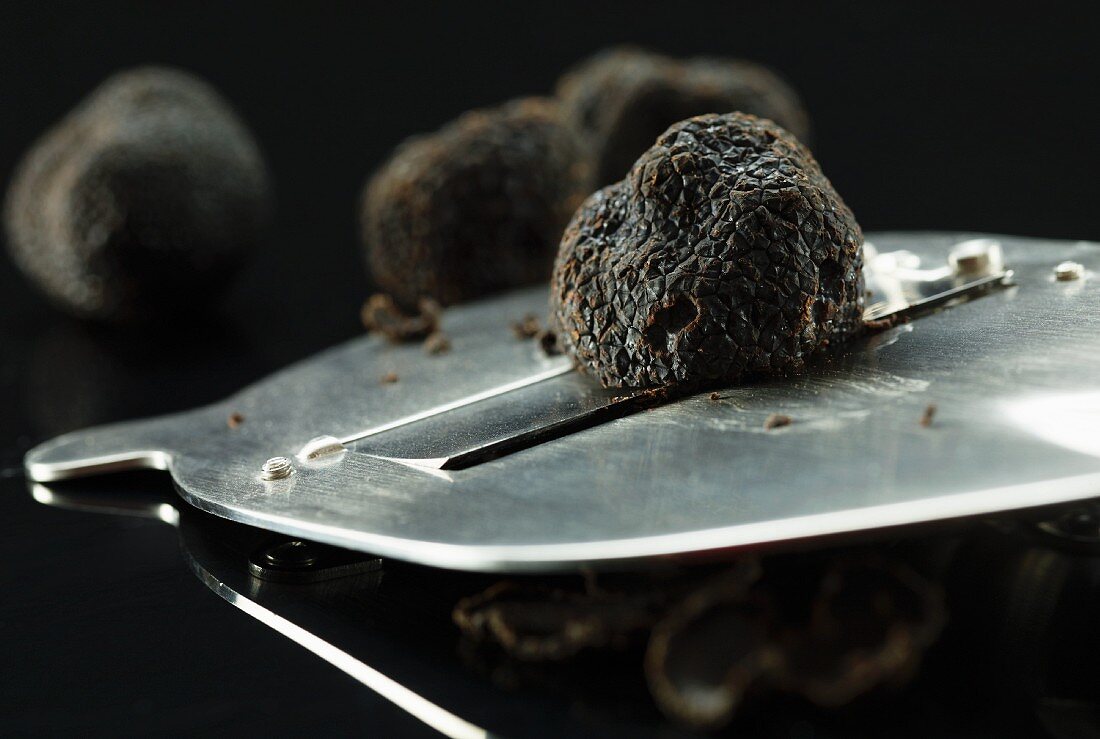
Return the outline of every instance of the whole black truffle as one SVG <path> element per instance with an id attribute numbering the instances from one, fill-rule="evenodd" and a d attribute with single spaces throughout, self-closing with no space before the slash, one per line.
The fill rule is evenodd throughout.
<path id="1" fill-rule="evenodd" d="M 209 85 L 185 73 L 161 68 L 140 68 L 112 76 L 35 144 L 19 166 L 7 195 L 4 214 L 9 249 L 18 265 L 55 303 L 80 317 L 117 321 L 154 318 L 183 306 L 195 306 L 227 283 L 248 252 L 260 242 L 271 215 L 271 188 L 261 154 L 242 122 Z"/>
<path id="2" fill-rule="evenodd" d="M 862 233 L 854 218 L 806 148 L 776 124 L 743 113 L 698 116 L 670 127 L 637 162 L 624 180 L 594 193 L 575 215 L 562 240 L 551 283 L 551 314 L 562 345 L 581 367 L 595 374 L 606 387 L 651 387 L 737 381 L 750 374 L 796 371 L 831 341 L 846 338 L 863 328 Z"/>
<path id="3" fill-rule="evenodd" d="M 562 120 L 558 106 L 550 100 L 533 98 L 511 102 L 498 108 L 467 113 L 434 134 L 411 138 L 369 181 L 362 200 L 362 233 L 371 272 L 376 285 L 406 307 L 414 307 L 420 297 L 430 297 L 447 305 L 507 288 L 547 280 L 564 226 L 589 189 L 588 164 L 576 135 Z"/>
<path id="4" fill-rule="evenodd" d="M 596 161 L 596 184 L 604 185 L 621 179 L 636 160 L 669 125 L 690 117 L 710 113 L 744 112 L 773 120 L 803 141 L 807 140 L 809 120 L 802 103 L 793 89 L 776 74 L 764 66 L 743 60 L 708 58 L 679 60 L 631 48 L 619 48 L 599 53 L 565 75 L 558 84 L 557 93 L 575 126 L 585 133 Z"/>

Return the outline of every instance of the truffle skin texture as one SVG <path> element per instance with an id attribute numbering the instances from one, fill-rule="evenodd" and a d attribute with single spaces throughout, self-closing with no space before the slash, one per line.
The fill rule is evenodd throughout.
<path id="1" fill-rule="evenodd" d="M 595 159 L 596 185 L 605 185 L 622 178 L 638 156 L 670 125 L 690 117 L 711 113 L 744 112 L 773 120 L 803 141 L 808 141 L 809 118 L 797 94 L 782 78 L 764 66 L 743 60 L 712 58 L 675 59 L 631 48 L 618 48 L 599 53 L 569 72 L 558 82 L 557 93 L 574 126 L 584 133 Z"/>
<path id="2" fill-rule="evenodd" d="M 625 180 L 594 193 L 576 213 L 563 238 L 551 284 L 551 316 L 566 352 L 608 387 L 651 387 L 736 382 L 749 375 L 793 372 L 802 369 L 806 360 L 829 344 L 861 331 L 863 306 L 862 233 L 854 218 L 806 148 L 787 132 L 768 120 L 736 113 L 700 116 L 672 125 L 636 163 Z"/>
<path id="3" fill-rule="evenodd" d="M 587 159 L 575 132 L 562 122 L 559 106 L 549 99 L 531 98 L 515 101 L 493 109 L 469 112 L 435 133 L 409 139 L 369 181 L 362 202 L 362 230 L 369 268 L 378 288 L 389 293 L 404 307 L 415 306 L 420 297 L 431 297 L 446 306 L 508 288 L 548 280 L 563 229 L 578 205 L 591 191 Z"/>
<path id="4" fill-rule="evenodd" d="M 35 144 L 20 164 L 8 192 L 4 210 L 8 246 L 17 264 L 57 305 L 80 317 L 116 322 L 141 321 L 158 318 L 185 306 L 191 310 L 227 284 L 250 250 L 263 239 L 272 211 L 269 177 L 257 145 L 240 120 L 211 86 L 185 73 L 163 68 L 148 67 L 121 72 L 107 80 Z"/>

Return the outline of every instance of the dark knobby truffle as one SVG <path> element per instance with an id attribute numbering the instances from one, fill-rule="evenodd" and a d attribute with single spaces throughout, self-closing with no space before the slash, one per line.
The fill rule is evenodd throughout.
<path id="1" fill-rule="evenodd" d="M 369 266 L 376 284 L 404 306 L 414 306 L 420 297 L 431 297 L 446 305 L 547 278 L 565 224 L 589 190 L 588 164 L 575 132 L 563 123 L 556 103 L 536 98 L 515 101 L 494 109 L 467 113 L 435 134 L 410 139 L 368 182 L 362 201 L 362 230 Z"/>
<path id="2" fill-rule="evenodd" d="M 758 64 L 740 60 L 709 58 L 678 60 L 636 49 L 623 48 L 605 51 L 578 66 L 560 80 L 557 92 L 574 125 L 586 135 L 596 161 L 595 173 L 597 185 L 604 185 L 621 179 L 638 156 L 670 125 L 690 117 L 710 113 L 744 112 L 773 120 L 805 142 L 810 124 L 804 107 L 793 89 L 772 71 Z"/>
<path id="3" fill-rule="evenodd" d="M 55 302 L 80 317 L 117 321 L 154 318 L 206 300 L 210 293 L 226 285 L 247 254 L 261 239 L 271 216 L 271 188 L 261 154 L 242 122 L 209 85 L 184 73 L 163 68 L 140 68 L 112 76 L 33 146 L 20 165 L 7 195 L 4 214 L 9 248 L 17 264 Z"/>
<path id="4" fill-rule="evenodd" d="M 738 381 L 749 375 L 798 371 L 813 354 L 861 329 L 863 308 L 862 233 L 852 214 L 820 170 L 811 153 L 790 134 L 770 121 L 738 113 L 700 116 L 671 126 L 640 158 L 623 181 L 594 193 L 575 215 L 562 240 L 551 284 L 551 316 L 565 350 L 609 387 L 652 387 Z"/>

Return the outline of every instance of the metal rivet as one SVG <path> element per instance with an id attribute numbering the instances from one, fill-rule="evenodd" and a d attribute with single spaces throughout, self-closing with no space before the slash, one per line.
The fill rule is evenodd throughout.
<path id="1" fill-rule="evenodd" d="M 1084 268 L 1082 264 L 1070 261 L 1066 261 L 1057 265 L 1054 269 L 1055 278 L 1059 281 L 1071 281 L 1079 279 L 1083 276 Z"/>
<path id="2" fill-rule="evenodd" d="M 285 457 L 274 457 L 269 459 L 262 465 L 261 472 L 262 479 L 267 480 L 274 480 L 283 479 L 289 477 L 294 471 L 293 465 L 289 459 Z"/>

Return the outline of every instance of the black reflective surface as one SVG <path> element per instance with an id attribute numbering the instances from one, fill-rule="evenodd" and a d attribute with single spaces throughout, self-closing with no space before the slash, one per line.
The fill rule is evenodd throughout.
<path id="1" fill-rule="evenodd" d="M 385 706 L 377 696 L 212 595 L 182 561 L 175 532 L 159 521 L 58 510 L 34 503 L 20 479 L 3 480 L 0 509 L 4 522 L 1 627 L 4 634 L 4 667 L 0 672 L 5 734 L 55 735 L 84 732 L 159 733 L 308 733 L 321 724 L 334 733 L 356 734 L 369 726 L 384 731 L 423 731 L 415 720 Z"/>

